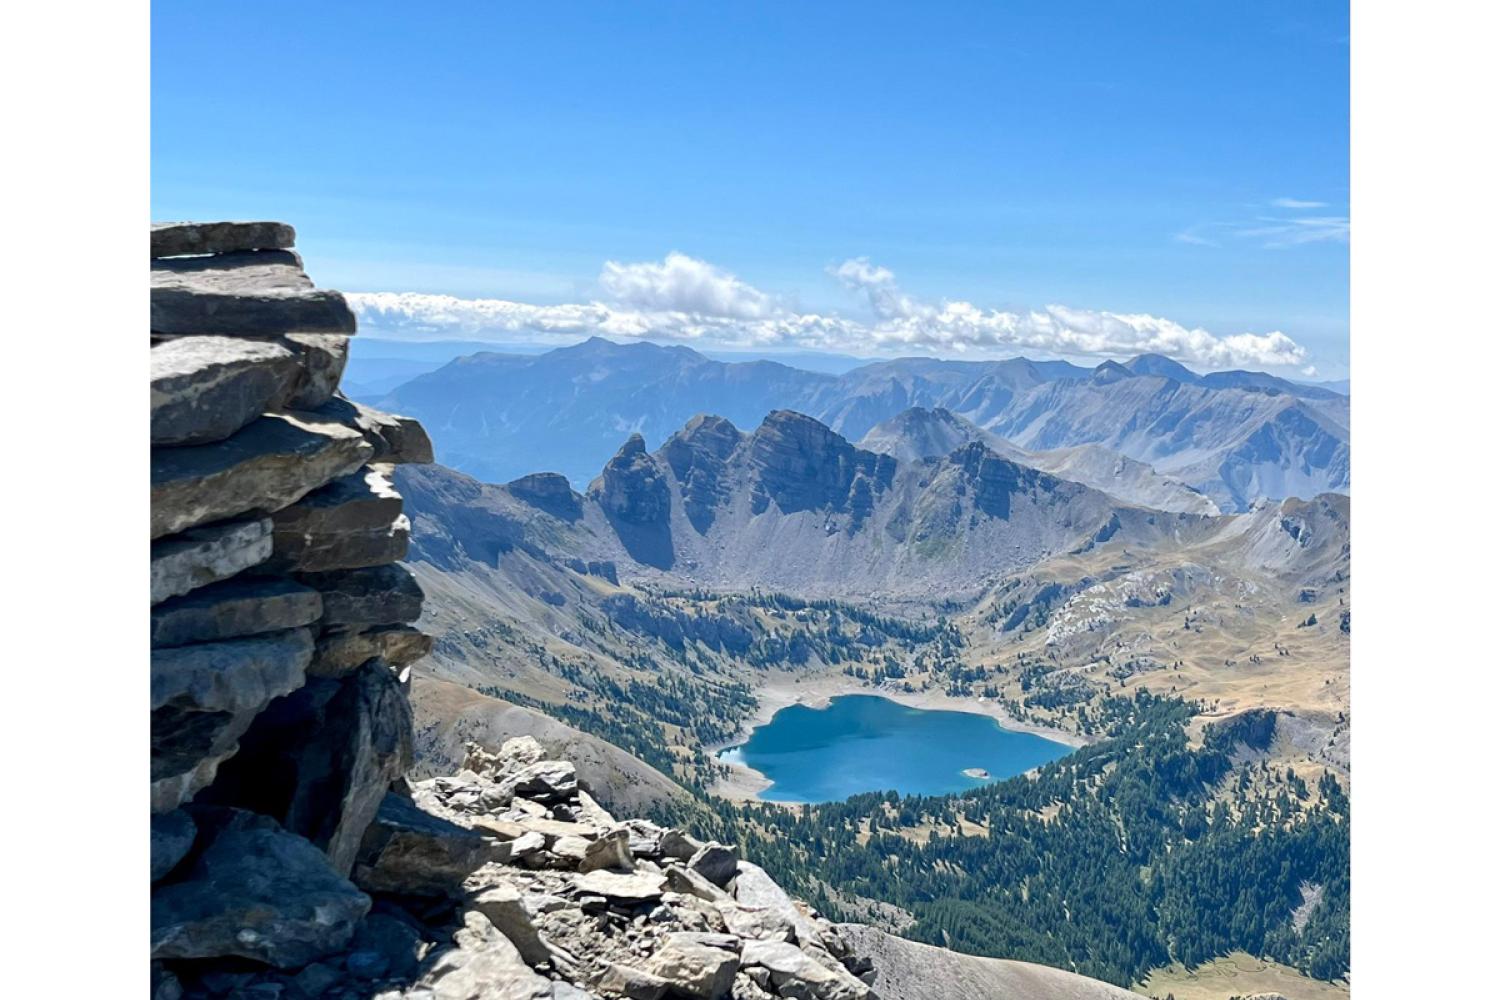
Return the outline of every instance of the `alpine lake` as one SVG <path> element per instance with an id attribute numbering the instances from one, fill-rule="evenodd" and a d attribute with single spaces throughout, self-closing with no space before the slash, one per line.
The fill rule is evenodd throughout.
<path id="1" fill-rule="evenodd" d="M 753 768 L 773 783 L 757 796 L 764 801 L 801 804 L 837 801 L 865 792 L 893 790 L 903 795 L 937 795 L 960 792 L 1018 775 L 1071 753 L 1072 747 L 1034 734 L 1005 729 L 991 716 L 965 712 L 912 708 L 875 695 L 845 695 L 831 698 L 824 708 L 793 705 L 778 710 L 769 722 L 754 729 L 746 742 L 720 751 L 719 759 Z"/>

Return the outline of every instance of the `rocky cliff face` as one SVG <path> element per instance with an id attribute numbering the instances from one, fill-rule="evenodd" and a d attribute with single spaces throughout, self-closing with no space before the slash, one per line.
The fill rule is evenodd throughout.
<path id="1" fill-rule="evenodd" d="M 729 849 L 642 821 L 616 822 L 590 795 L 571 763 L 549 759 L 531 736 L 509 740 L 498 755 L 471 744 L 459 775 L 409 783 L 415 738 L 408 692 L 412 664 L 430 651 L 431 639 L 411 626 L 422 613 L 423 591 L 403 565 L 412 528 L 389 475 L 395 463 L 432 461 L 431 445 L 419 424 L 352 403 L 337 391 L 355 321 L 339 293 L 315 288 L 303 271 L 291 227 L 276 222 L 154 225 L 151 282 L 151 884 L 152 997 L 548 998 L 787 997 L 852 1000 L 871 997 L 869 963 L 855 957 L 840 934 Z M 664 503 L 644 448 L 626 449 L 603 478 L 599 502 L 624 523 L 653 523 Z M 579 515 L 579 500 L 559 477 L 533 476 L 514 485 L 515 496 L 564 520 Z"/>

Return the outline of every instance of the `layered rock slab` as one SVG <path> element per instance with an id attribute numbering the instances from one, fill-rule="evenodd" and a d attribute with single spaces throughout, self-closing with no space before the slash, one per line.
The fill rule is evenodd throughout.
<path id="1" fill-rule="evenodd" d="M 312 420 L 288 412 L 261 416 L 229 439 L 215 444 L 153 450 L 151 465 L 151 534 L 152 540 L 208 522 L 254 511 L 273 512 L 291 504 L 318 487 L 354 471 L 371 457 L 373 449 L 359 432 L 339 424 Z"/>
<path id="2" fill-rule="evenodd" d="M 219 222 L 175 222 L 153 223 L 150 232 L 151 258 L 201 254 L 214 254 L 263 249 L 288 249 L 295 244 L 295 229 L 288 224 L 274 221 L 223 221 Z"/>
<path id="3" fill-rule="evenodd" d="M 195 528 L 151 544 L 150 597 L 153 606 L 168 599 L 228 578 L 265 561 L 273 551 L 272 522 L 266 518 L 251 518 Z"/>
<path id="4" fill-rule="evenodd" d="M 153 812 L 164 812 L 181 804 L 211 781 L 218 765 L 235 751 L 236 742 L 266 705 L 301 686 L 314 648 L 308 629 L 295 629 L 266 636 L 153 650 L 151 660 L 151 771 Z"/>
<path id="5" fill-rule="evenodd" d="M 322 616 L 322 596 L 317 590 L 287 579 L 252 577 L 241 577 L 209 585 L 154 606 L 151 615 L 151 646 L 156 647 L 177 646 L 242 637 L 310 625 Z"/>
<path id="6" fill-rule="evenodd" d="M 298 370 L 294 353 L 286 347 L 273 342 L 209 336 L 188 336 L 165 341 L 151 348 L 151 444 L 156 445 L 200 444 L 225 439 L 279 401 Z"/>
<path id="7" fill-rule="evenodd" d="M 403 500 L 392 486 L 386 469 L 366 467 L 315 490 L 300 501 L 273 514 L 273 553 L 266 569 L 279 572 L 305 572 L 365 568 L 404 559 L 410 538 L 410 521 L 402 514 Z"/>
<path id="8" fill-rule="evenodd" d="M 263 336 L 292 332 L 354 334 L 357 322 L 341 293 L 315 289 L 302 269 L 299 256 L 287 250 L 262 250 L 153 260 L 151 275 L 151 331 L 163 334 L 217 334 Z"/>
<path id="9" fill-rule="evenodd" d="M 325 855 L 302 838 L 283 831 L 272 819 L 242 810 L 194 807 L 192 814 L 204 846 L 188 864 L 182 878 L 157 887 L 152 896 L 151 958 L 181 959 L 236 956 L 283 968 L 296 968 L 346 947 L 370 907 L 370 899 L 332 869 Z"/>

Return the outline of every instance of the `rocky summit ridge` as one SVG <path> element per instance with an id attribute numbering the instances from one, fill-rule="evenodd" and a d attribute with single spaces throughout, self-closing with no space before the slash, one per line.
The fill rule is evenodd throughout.
<path id="1" fill-rule="evenodd" d="M 395 464 L 432 462 L 432 447 L 420 424 L 351 402 L 338 389 L 356 323 L 340 293 L 316 288 L 303 270 L 291 226 L 275 222 L 163 223 L 151 229 L 151 988 L 153 998 L 409 997 L 418 1000 L 788 997 L 846 1000 L 873 998 L 871 962 L 854 954 L 844 935 L 728 848 L 641 820 L 616 821 L 591 795 L 570 762 L 550 760 L 532 737 L 511 738 L 496 754 L 472 743 L 458 775 L 409 782 L 415 740 L 408 688 L 413 664 L 431 651 L 432 639 L 412 626 L 422 613 L 423 591 L 403 564 L 412 528 L 390 476 Z M 568 505 L 572 492 L 542 478 L 531 484 L 535 502 Z"/>

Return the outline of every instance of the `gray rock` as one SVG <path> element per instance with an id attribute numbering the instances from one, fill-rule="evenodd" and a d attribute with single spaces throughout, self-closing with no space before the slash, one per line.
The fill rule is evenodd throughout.
<path id="1" fill-rule="evenodd" d="M 335 628 L 318 636 L 316 652 L 308 670 L 310 676 L 338 677 L 349 673 L 373 658 L 381 659 L 398 672 L 429 654 L 433 644 L 432 636 L 424 633 L 409 625 L 401 624 L 366 628 Z"/>
<path id="2" fill-rule="evenodd" d="M 164 222 L 151 224 L 151 258 L 196 254 L 214 254 L 240 251 L 288 249 L 295 245 L 295 229 L 288 224 L 274 221 L 222 221 L 218 222 Z"/>
<path id="3" fill-rule="evenodd" d="M 294 988 L 306 997 L 322 997 L 343 980 L 343 975 L 339 970 L 328 964 L 315 962 L 309 965 L 291 979 Z"/>
<path id="4" fill-rule="evenodd" d="M 431 996 L 435 1000 L 542 1000 L 551 996 L 551 982 L 532 971 L 514 946 L 480 913 L 471 911 L 464 914 L 464 927 L 454 934 L 454 947 L 443 952 L 417 982 L 408 996 Z"/>
<path id="5" fill-rule="evenodd" d="M 361 979 L 376 979 L 386 974 L 390 964 L 387 958 L 377 950 L 360 949 L 350 952 L 345 958 L 345 967 L 351 975 Z"/>
<path id="6" fill-rule="evenodd" d="M 470 904 L 487 918 L 516 948 L 529 964 L 536 965 L 548 960 L 550 955 L 537 930 L 519 891 L 510 882 L 499 882 L 470 897 Z"/>
<path id="7" fill-rule="evenodd" d="M 791 941 L 797 938 L 797 928 L 795 922 L 785 910 L 777 908 L 749 907 L 727 900 L 717 900 L 716 904 L 724 924 L 731 933 L 748 940 Z"/>
<path id="8" fill-rule="evenodd" d="M 658 1000 L 665 996 L 670 984 L 664 979 L 644 970 L 610 961 L 595 985 L 597 989 L 635 1000 Z"/>
<path id="9" fill-rule="evenodd" d="M 270 700 L 300 688 L 314 646 L 308 629 L 297 629 L 251 638 L 155 650 L 151 653 L 151 781 L 163 783 L 160 796 L 153 790 L 153 812 L 168 811 L 213 779 L 213 768 L 201 769 L 202 762 L 221 760 L 234 751 L 235 743 Z M 184 775 L 193 776 L 186 784 L 171 780 Z"/>
<path id="10" fill-rule="evenodd" d="M 660 854 L 664 857 L 687 862 L 703 845 L 680 829 L 672 828 L 661 834 L 658 848 Z"/>
<path id="11" fill-rule="evenodd" d="M 376 912 L 368 916 L 357 930 L 352 946 L 359 950 L 379 952 L 386 959 L 389 975 L 405 978 L 415 975 L 424 953 L 424 942 L 420 934 L 404 921 L 384 913 Z"/>
<path id="12" fill-rule="evenodd" d="M 476 832 L 425 812 L 408 800 L 389 793 L 382 800 L 375 819 L 365 833 L 353 871 L 354 882 L 366 891 L 421 896 L 460 897 L 465 877 L 491 860 L 500 860 L 498 848 Z"/>
<path id="13" fill-rule="evenodd" d="M 151 603 L 155 605 L 167 599 L 227 578 L 265 561 L 273 551 L 272 522 L 267 518 L 255 518 L 211 525 L 188 530 L 178 535 L 153 542 L 151 549 Z"/>
<path id="14" fill-rule="evenodd" d="M 239 752 L 221 766 L 214 784 L 199 800 L 250 809 L 277 819 L 286 830 L 305 837 L 328 854 L 333 869 L 343 876 L 351 871 L 363 836 L 391 785 L 412 763 L 412 712 L 390 669 L 379 660 L 373 660 L 342 680 L 316 678 L 262 710 L 241 738 Z"/>
<path id="15" fill-rule="evenodd" d="M 659 900 L 665 887 L 665 878 L 660 875 L 643 871 L 627 874 L 598 870 L 578 876 L 574 881 L 574 886 L 578 893 L 602 896 L 613 901 L 635 904 Z"/>
<path id="16" fill-rule="evenodd" d="M 354 334 L 356 320 L 341 293 L 315 289 L 303 271 L 299 256 L 287 250 L 222 253 L 216 256 L 153 260 L 151 272 L 151 331 L 162 334 L 215 334 L 265 336 L 291 332 Z"/>
<path id="17" fill-rule="evenodd" d="M 174 974 L 164 968 L 160 962 L 151 962 L 151 970 L 150 993 L 151 1000 L 181 1000 L 184 992 L 180 982 Z"/>
<path id="18" fill-rule="evenodd" d="M 551 985 L 551 1000 L 599 1000 L 595 995 L 566 982 L 560 981 L 554 981 Z"/>
<path id="19" fill-rule="evenodd" d="M 156 647 L 178 646 L 190 643 L 209 642 L 304 626 L 317 621 L 322 615 L 322 597 L 317 590 L 286 579 L 240 577 L 212 584 L 153 606 L 151 613 L 151 646 Z"/>
<path id="20" fill-rule="evenodd" d="M 310 421 L 289 412 L 262 416 L 225 441 L 212 444 L 153 450 L 151 465 L 151 535 L 154 539 L 208 522 L 252 511 L 272 512 L 289 505 L 333 479 L 353 472 L 369 458 L 373 450 L 359 433 L 338 424 Z"/>
<path id="21" fill-rule="evenodd" d="M 670 989 L 675 993 L 701 1000 L 720 1000 L 728 996 L 740 961 L 734 952 L 687 940 L 669 940 L 667 944 L 654 953 L 647 965 L 647 971 L 667 981 Z"/>
<path id="22" fill-rule="evenodd" d="M 413 418 L 386 413 L 347 399 L 340 394 L 316 410 L 319 419 L 335 422 L 359 431 L 375 449 L 372 461 L 399 464 L 425 464 L 434 461 L 431 441 L 422 425 Z"/>
<path id="23" fill-rule="evenodd" d="M 322 592 L 324 612 L 322 622 L 325 627 L 357 627 L 413 622 L 421 615 L 423 595 L 420 587 L 410 572 L 403 567 L 395 565 L 382 565 L 366 568 L 302 574 L 300 580 Z"/>
<path id="24" fill-rule="evenodd" d="M 524 768 L 501 783 L 502 790 L 544 804 L 550 804 L 565 801 L 574 797 L 579 789 L 574 764 L 566 761 L 540 761 Z"/>
<path id="25" fill-rule="evenodd" d="M 298 376 L 297 358 L 289 348 L 272 342 L 213 336 L 188 336 L 164 341 L 151 349 L 151 444 L 156 445 L 200 444 L 221 440 L 234 433 L 283 398 L 288 385 Z"/>
<path id="26" fill-rule="evenodd" d="M 350 337 L 341 333 L 288 333 L 281 341 L 296 355 L 297 364 L 283 398 L 283 405 L 295 409 L 309 410 L 322 406 L 334 397 L 348 360 Z"/>
<path id="27" fill-rule="evenodd" d="M 772 982 L 782 996 L 814 998 L 818 1000 L 864 1000 L 872 995 L 866 985 L 842 969 L 830 969 L 789 942 L 749 941 L 744 946 L 741 957 L 744 966 L 761 966 L 770 972 Z"/>
<path id="28" fill-rule="evenodd" d="M 151 905 L 151 958 L 192 959 L 239 956 L 283 968 L 297 968 L 345 948 L 370 906 L 370 899 L 330 868 L 326 857 L 304 839 L 285 832 L 271 819 L 240 810 L 194 808 L 193 813 L 204 847 L 181 874 L 153 890 Z"/>
<path id="29" fill-rule="evenodd" d="M 405 559 L 410 535 L 410 522 L 402 513 L 402 499 L 392 486 L 385 469 L 367 466 L 315 490 L 272 516 L 274 548 L 266 569 L 279 572 L 307 572 L 370 567 Z"/>
<path id="30" fill-rule="evenodd" d="M 815 943 L 819 940 L 817 928 L 797 907 L 787 894 L 761 867 L 741 860 L 738 864 L 734 887 L 735 900 L 742 906 L 773 911 L 779 919 L 794 927 L 798 942 L 802 944 Z"/>
<path id="31" fill-rule="evenodd" d="M 734 849 L 712 841 L 696 851 L 687 864 L 688 869 L 697 873 L 715 885 L 723 888 L 736 875 L 737 853 Z"/>
<path id="32" fill-rule="evenodd" d="M 159 882 L 184 858 L 193 845 L 196 834 L 196 827 L 189 815 L 180 809 L 172 812 L 152 815 L 150 840 L 151 860 L 151 883 Z"/>
<path id="33" fill-rule="evenodd" d="M 586 872 L 602 869 L 613 869 L 628 870 L 633 867 L 633 856 L 631 851 L 628 830 L 616 827 L 592 842 L 588 842 L 579 865 L 579 871 Z"/>
<path id="34" fill-rule="evenodd" d="M 675 864 L 668 864 L 665 868 L 669 888 L 675 892 L 694 896 L 705 901 L 715 903 L 731 900 L 731 896 L 724 890 L 720 888 L 698 873 Z"/>

